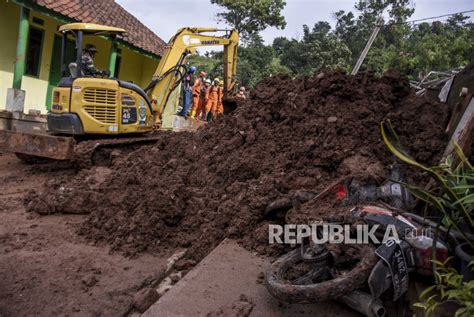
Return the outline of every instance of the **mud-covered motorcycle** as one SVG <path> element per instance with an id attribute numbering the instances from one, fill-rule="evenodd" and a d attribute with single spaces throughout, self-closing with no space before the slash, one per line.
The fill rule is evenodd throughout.
<path id="1" fill-rule="evenodd" d="M 433 276 L 432 259 L 445 260 L 448 256 L 448 243 L 437 237 L 435 249 L 433 239 L 436 229 L 436 224 L 417 215 L 401 211 L 410 203 L 410 195 L 396 182 L 388 181 L 380 186 L 354 186 L 354 180 L 350 179 L 333 185 L 321 193 L 310 199 L 314 202 L 323 199 L 332 198 L 346 204 L 350 211 L 344 219 L 327 217 L 324 221 L 331 224 L 343 224 L 351 226 L 351 234 L 356 234 L 357 224 L 364 224 L 378 227 L 374 235 L 382 240 L 388 226 L 395 228 L 399 240 L 389 239 L 383 243 L 341 244 L 334 245 L 314 243 L 312 239 L 308 239 L 297 248 L 276 260 L 266 274 L 266 286 L 269 292 L 279 300 L 291 303 L 309 303 L 338 300 L 366 316 L 385 316 L 386 312 L 383 300 L 397 301 L 408 289 L 411 273 L 427 276 Z M 458 233 L 452 231 L 443 236 L 448 240 L 459 237 Z M 386 202 L 381 204 L 373 203 L 363 205 L 364 201 Z M 322 235 L 322 231 L 317 231 L 316 235 Z"/>

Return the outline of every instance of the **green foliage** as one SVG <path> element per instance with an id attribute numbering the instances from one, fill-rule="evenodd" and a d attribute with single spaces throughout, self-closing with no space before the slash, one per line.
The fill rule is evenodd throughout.
<path id="1" fill-rule="evenodd" d="M 417 75 L 417 72 L 426 73 L 434 69 L 441 70 L 448 69 L 469 64 L 474 61 L 474 24 L 465 22 L 467 17 L 460 15 L 451 16 L 445 23 L 438 22 L 430 23 L 422 23 L 414 27 L 407 39 L 403 44 L 401 48 L 403 55 L 399 60 L 393 62 L 393 66 L 400 68 L 402 72 L 411 75 Z"/>
<path id="2" fill-rule="evenodd" d="M 249 41 L 253 35 L 257 34 L 269 26 L 275 27 L 280 29 L 284 29 L 286 25 L 285 18 L 280 14 L 286 4 L 284 0 L 211 0 L 211 4 L 216 4 L 224 9 L 224 11 L 217 14 L 219 20 L 226 23 L 234 28 L 238 30 L 244 42 Z"/>
<path id="3" fill-rule="evenodd" d="M 239 47 L 239 57 L 237 67 L 237 80 L 243 85 L 251 87 L 266 76 L 282 73 L 289 73 L 294 76 L 311 74 L 322 69 L 342 69 L 349 72 L 354 66 L 376 25 L 383 22 L 381 29 L 361 68 L 381 74 L 391 68 L 397 69 L 403 74 L 415 79 L 433 70 L 447 70 L 474 63 L 474 23 L 468 21 L 468 17 L 461 14 L 453 15 L 444 22 L 437 21 L 414 25 L 406 23 L 414 13 L 413 0 L 357 0 L 353 12 L 340 10 L 334 13 L 336 23 L 333 29 L 328 22 L 322 21 L 317 22 L 311 27 L 304 25 L 302 39 L 280 37 L 275 38 L 271 46 L 264 44 L 259 32 L 269 26 L 284 28 L 286 23 L 281 13 L 285 5 L 285 0 L 210 0 L 224 10 L 218 13 L 218 19 L 238 29 L 244 41 L 244 47 Z M 209 57 L 211 61 L 207 62 L 197 59 L 212 77 L 222 76 L 222 56 L 217 53 Z"/>
<path id="4" fill-rule="evenodd" d="M 461 306 L 456 312 L 455 317 L 467 317 L 474 316 L 474 280 L 467 282 L 463 282 L 463 276 L 459 274 L 456 270 L 448 265 L 448 262 L 452 259 L 450 258 L 443 262 L 436 261 L 437 268 L 435 276 L 436 278 L 436 284 L 423 290 L 420 295 L 421 302 L 413 304 L 414 306 L 423 309 L 426 316 L 433 314 L 441 302 L 447 300 L 457 300 Z M 470 266 L 472 267 L 474 262 L 470 262 Z"/>
<path id="5" fill-rule="evenodd" d="M 252 88 L 257 83 L 266 77 L 282 73 L 289 73 L 289 69 L 281 64 L 279 59 L 276 58 L 273 48 L 270 46 L 263 45 L 262 43 L 253 43 L 248 46 L 239 48 L 238 53 L 237 78 L 240 85 Z"/>
<path id="6" fill-rule="evenodd" d="M 286 66 L 282 65 L 279 59 L 275 55 L 274 51 L 271 46 L 266 46 L 261 42 L 257 41 L 249 44 L 247 47 L 239 47 L 238 52 L 237 77 L 238 85 L 242 85 L 251 88 L 257 83 L 266 77 L 282 73 L 290 73 L 290 71 Z M 208 78 L 222 77 L 223 71 L 223 52 L 214 52 L 208 56 L 194 55 L 188 58 L 189 64 L 197 67 L 198 71 L 205 70 Z"/>
<path id="7" fill-rule="evenodd" d="M 276 75 L 279 74 L 287 74 L 291 73 L 291 71 L 287 66 L 283 65 L 282 64 L 279 58 L 275 57 L 274 57 L 271 62 L 269 66 L 269 70 L 268 71 L 270 76 Z"/>
<path id="8" fill-rule="evenodd" d="M 355 8 L 359 11 L 358 16 L 351 12 L 339 11 L 334 14 L 336 21 L 335 33 L 347 46 L 351 52 L 351 57 L 348 63 L 353 67 L 359 57 L 376 25 L 384 22 L 385 26 L 381 30 L 378 36 L 372 46 L 361 69 L 371 70 L 381 74 L 390 68 L 396 67 L 397 62 L 401 56 L 401 47 L 403 46 L 407 36 L 410 32 L 409 26 L 403 23 L 413 14 L 414 10 L 409 7 L 409 0 L 389 0 L 387 1 L 375 0 L 373 1 L 360 1 L 356 4 Z M 379 21 L 378 18 L 381 12 L 388 12 L 388 21 Z"/>
<path id="9" fill-rule="evenodd" d="M 242 85 L 247 86 L 252 86 L 265 77 L 270 76 L 270 65 L 272 64 L 274 57 L 272 48 L 258 43 L 257 44 L 253 44 L 245 48 L 241 48 L 239 51 L 239 60 L 240 62 L 237 69 L 237 76 Z"/>
<path id="10" fill-rule="evenodd" d="M 189 64 L 197 67 L 197 74 L 201 71 L 205 71 L 207 73 L 207 77 L 212 78 L 218 77 L 222 78 L 223 74 L 222 67 L 222 56 L 219 60 L 213 53 L 211 58 L 211 56 L 208 57 L 199 55 L 193 55 L 188 57 Z M 221 56 L 223 54 L 217 53 Z M 219 68 L 220 65 L 220 70 Z"/>
<path id="11" fill-rule="evenodd" d="M 313 26 L 312 30 L 306 25 L 303 26 L 304 37 L 299 41 L 294 39 L 290 41 L 283 38 L 275 38 L 273 45 L 273 49 L 277 52 L 283 66 L 287 67 L 296 75 L 309 75 L 320 69 L 337 69 L 335 68 L 349 70 L 350 65 L 346 62 L 349 60 L 351 53 L 347 46 L 332 32 L 329 23 L 325 22 L 318 22 Z"/>
<path id="12" fill-rule="evenodd" d="M 431 176 L 438 186 L 436 190 L 429 191 L 425 189 L 409 184 L 403 184 L 412 194 L 440 211 L 444 217 L 444 224 L 448 227 L 453 227 L 462 234 L 471 247 L 474 247 L 474 241 L 470 240 L 460 228 L 461 224 L 468 227 L 469 232 L 474 232 L 474 169 L 456 143 L 454 147 L 456 156 L 452 155 L 448 156 L 442 164 L 432 167 L 427 167 L 415 161 L 400 145 L 398 138 L 389 121 L 385 121 L 381 123 L 381 131 L 384 142 L 389 149 L 396 157 L 404 162 L 422 170 Z"/>
<path id="13" fill-rule="evenodd" d="M 384 142 L 390 151 L 400 160 L 424 171 L 434 179 L 438 187 L 430 191 L 410 184 L 402 183 L 413 195 L 435 208 L 444 216 L 443 223 L 447 228 L 454 228 L 462 234 L 468 244 L 474 249 L 474 242 L 465 233 L 466 231 L 472 233 L 474 229 L 474 169 L 458 145 L 454 144 L 455 155 L 450 155 L 442 164 L 432 167 L 427 167 L 414 160 L 401 146 L 398 138 L 389 121 L 381 122 L 381 131 Z M 423 309 L 426 315 L 433 313 L 440 301 L 449 300 L 457 300 L 461 306 L 456 312 L 456 316 L 463 317 L 474 316 L 474 281 L 462 282 L 463 276 L 447 265 L 448 260 L 444 262 L 433 260 L 436 267 L 435 273 L 436 284 L 424 290 L 420 297 L 424 301 L 415 305 Z M 471 269 L 474 262 L 470 262 Z M 433 246 L 437 245 L 435 239 Z"/>
<path id="14" fill-rule="evenodd" d="M 358 17 L 351 12 L 339 11 L 335 13 L 336 23 L 335 32 L 351 50 L 352 54 L 351 65 L 354 65 L 376 24 L 376 18 L 382 10 L 388 11 L 389 16 L 371 49 L 362 68 L 372 70 L 381 73 L 391 68 L 399 69 L 403 73 L 412 77 L 416 77 L 421 73 L 426 73 L 432 70 L 445 70 L 466 65 L 474 61 L 474 32 L 473 24 L 465 22 L 468 18 L 460 14 L 452 16 L 444 23 L 437 21 L 430 23 L 422 23 L 414 26 L 404 23 L 414 12 L 408 0 L 399 1 L 391 0 L 384 3 L 380 1 L 359 2 L 355 7 L 359 12 Z"/>

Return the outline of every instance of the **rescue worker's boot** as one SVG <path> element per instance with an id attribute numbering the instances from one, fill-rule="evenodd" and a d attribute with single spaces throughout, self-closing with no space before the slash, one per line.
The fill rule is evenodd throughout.
<path id="1" fill-rule="evenodd" d="M 206 121 L 209 122 L 211 122 L 214 118 L 214 113 L 212 112 L 208 112 L 206 117 Z"/>
<path id="2" fill-rule="evenodd" d="M 196 113 L 196 110 L 194 109 L 192 109 L 189 115 L 190 118 L 194 118 Z"/>

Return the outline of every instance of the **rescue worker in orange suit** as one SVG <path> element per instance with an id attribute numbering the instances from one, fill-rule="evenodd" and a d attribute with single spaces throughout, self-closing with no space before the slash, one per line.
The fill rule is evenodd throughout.
<path id="1" fill-rule="evenodd" d="M 193 118 L 196 116 L 199 106 L 200 100 L 201 90 L 204 85 L 203 84 L 206 74 L 203 70 L 199 73 L 199 77 L 195 78 L 192 89 L 192 106 L 190 114 L 190 117 Z"/>
<path id="2" fill-rule="evenodd" d="M 210 91 L 211 83 L 210 79 L 206 79 L 205 81 L 204 79 L 204 84 L 201 89 L 199 98 L 199 102 L 198 107 L 196 113 L 196 118 L 202 120 L 206 120 L 207 112 L 208 114 L 207 108 L 209 96 Z"/>
<path id="3" fill-rule="evenodd" d="M 219 86 L 218 93 L 218 102 L 217 107 L 216 116 L 219 116 L 223 114 L 224 113 L 224 109 L 222 101 L 223 95 L 223 81 L 221 81 Z"/>
<path id="4" fill-rule="evenodd" d="M 245 91 L 246 91 L 245 87 L 243 86 L 241 86 L 237 95 L 236 96 L 236 97 L 244 99 L 246 99 Z"/>
<path id="5" fill-rule="evenodd" d="M 216 117 L 218 104 L 219 100 L 218 91 L 219 93 L 220 82 L 218 78 L 215 78 L 213 82 L 211 87 L 209 89 L 208 98 L 206 106 L 206 121 L 211 121 Z"/>

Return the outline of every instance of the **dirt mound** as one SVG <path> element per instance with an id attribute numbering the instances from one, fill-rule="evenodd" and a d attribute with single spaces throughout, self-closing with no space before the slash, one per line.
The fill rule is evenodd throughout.
<path id="1" fill-rule="evenodd" d="M 128 255 L 146 251 L 159 252 L 168 248 L 187 247 L 191 258 L 200 259 L 225 237 L 243 238 L 246 245 L 263 252 L 267 243 L 266 225 L 270 220 L 264 217 L 266 206 L 276 199 L 287 196 L 298 190 L 317 192 L 339 177 L 355 175 L 362 179 L 370 176 L 380 181 L 388 175 L 388 166 L 393 160 L 380 138 L 379 123 L 389 117 L 408 150 L 422 163 L 432 164 L 438 160 L 446 142 L 443 131 L 447 120 L 447 109 L 444 105 L 410 95 L 408 80 L 391 72 L 378 79 L 368 72 L 351 77 L 338 71 L 295 79 L 285 76 L 266 78 L 232 114 L 207 125 L 196 133 L 162 133 L 162 139 L 152 146 L 144 146 L 112 166 L 110 175 L 99 181 L 89 175 L 97 172 L 93 169 L 81 172 L 77 178 L 64 182 L 60 180 L 50 184 L 47 191 L 25 201 L 31 211 L 43 201 L 42 207 L 55 212 L 90 212 L 89 218 L 78 231 L 93 241 L 105 242 Z"/>

